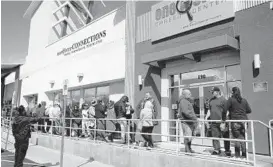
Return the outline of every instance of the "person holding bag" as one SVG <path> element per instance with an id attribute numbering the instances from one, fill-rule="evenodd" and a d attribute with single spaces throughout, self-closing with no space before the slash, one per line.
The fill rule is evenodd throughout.
<path id="1" fill-rule="evenodd" d="M 137 128 L 141 128 L 141 132 L 147 134 L 142 134 L 142 136 L 144 139 L 145 140 L 144 147 L 147 147 L 147 149 L 150 149 L 154 147 L 153 141 L 152 139 L 152 135 L 150 135 L 153 131 L 154 126 L 153 121 L 153 104 L 149 101 L 148 100 L 145 104 L 144 108 L 141 111 L 140 116 L 140 120 L 139 127 Z"/>

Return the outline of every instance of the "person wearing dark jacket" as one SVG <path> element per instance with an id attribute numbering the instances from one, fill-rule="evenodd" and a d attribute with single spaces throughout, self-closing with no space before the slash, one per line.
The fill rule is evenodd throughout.
<path id="1" fill-rule="evenodd" d="M 74 104 L 72 110 L 71 116 L 72 120 L 72 128 L 73 126 L 72 135 L 74 137 L 79 137 L 81 134 L 81 128 L 82 120 L 79 118 L 82 118 L 81 109 L 80 111 L 79 106 Z"/>
<path id="2" fill-rule="evenodd" d="M 197 116 L 196 116 L 194 111 L 192 102 L 191 97 L 192 99 L 190 90 L 186 89 L 185 88 L 182 92 L 182 96 L 179 102 L 178 118 L 183 121 L 182 122 L 181 125 L 182 123 L 183 135 L 186 136 L 193 136 L 195 128 L 196 128 L 196 122 L 192 122 L 190 121 L 195 121 L 197 120 Z M 185 152 L 187 152 L 194 153 L 194 152 L 191 147 L 192 138 L 188 137 L 185 137 L 184 140 L 185 148 Z M 187 122 L 188 121 L 190 122 Z"/>
<path id="3" fill-rule="evenodd" d="M 233 87 L 232 90 L 232 95 L 227 101 L 225 110 L 222 116 L 223 121 L 227 120 L 226 119 L 226 114 L 228 110 L 229 112 L 230 121 L 231 120 L 248 120 L 247 114 L 249 114 L 252 112 L 250 107 L 246 99 L 242 98 L 240 91 L 241 90 L 237 87 Z M 231 123 L 231 130 L 234 138 L 236 139 L 240 139 L 244 140 L 245 138 L 245 127 L 243 122 L 233 122 L 235 123 Z M 242 149 L 242 158 L 247 158 L 246 151 L 246 143 L 244 142 L 235 141 L 235 157 L 240 157 L 241 155 L 240 153 Z"/>
<path id="4" fill-rule="evenodd" d="M 70 121 L 72 110 L 71 104 L 68 104 L 66 108 L 66 109 L 65 113 L 66 111 L 65 118 L 65 125 L 66 129 L 65 132 L 66 136 L 70 136 L 70 124 L 72 121 L 71 119 Z"/>
<path id="5" fill-rule="evenodd" d="M 30 131 L 31 124 L 37 123 L 38 121 L 43 120 L 39 117 L 35 118 L 26 116 L 26 112 L 24 106 L 20 106 L 17 110 L 17 111 L 15 115 L 14 121 L 12 125 L 12 129 L 13 135 L 15 139 L 15 145 L 14 143 L 15 149 L 15 160 L 14 167 L 23 167 L 23 162 L 27 152 L 29 144 L 29 139 L 31 136 L 31 129 Z"/>
<path id="6" fill-rule="evenodd" d="M 127 128 L 126 111 L 126 103 L 130 102 L 129 101 L 129 98 L 126 96 L 122 96 L 122 97 L 119 101 L 115 103 L 114 108 L 116 114 L 116 118 L 117 118 L 120 125 L 121 131 L 121 138 L 124 144 L 125 142 L 126 144 L 126 134 Z"/>
<path id="7" fill-rule="evenodd" d="M 117 121 L 116 120 L 115 121 L 116 117 L 114 109 L 114 101 L 111 101 L 110 99 L 108 106 L 108 110 L 106 119 L 109 119 L 106 122 L 106 129 L 108 132 L 106 132 L 110 135 L 108 135 L 108 139 L 112 142 L 113 142 L 115 132 L 114 134 L 114 132 L 110 132 L 111 131 L 115 131 L 116 129 L 116 125 Z"/>
<path id="8" fill-rule="evenodd" d="M 106 139 L 106 135 L 105 133 L 106 127 L 104 118 L 106 117 L 107 108 L 103 101 L 100 98 L 99 100 L 98 98 L 97 103 L 95 106 L 95 115 L 97 126 L 96 126 L 98 130 L 96 134 L 97 134 L 98 141 L 99 140 L 101 140 L 107 142 L 109 141 Z"/>

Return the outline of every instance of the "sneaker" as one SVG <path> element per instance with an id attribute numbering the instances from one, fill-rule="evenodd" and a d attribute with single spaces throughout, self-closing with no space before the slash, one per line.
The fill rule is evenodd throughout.
<path id="1" fill-rule="evenodd" d="M 149 146 L 145 149 L 150 150 L 153 148 Z"/>
<path id="2" fill-rule="evenodd" d="M 215 150 L 210 154 L 213 155 L 220 155 L 220 151 Z"/>
<path id="3" fill-rule="evenodd" d="M 231 157 L 231 151 L 225 151 L 225 156 Z"/>

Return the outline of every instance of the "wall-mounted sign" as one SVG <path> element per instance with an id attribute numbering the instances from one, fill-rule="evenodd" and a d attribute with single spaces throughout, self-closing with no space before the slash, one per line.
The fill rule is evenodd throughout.
<path id="1" fill-rule="evenodd" d="M 100 32 L 86 38 L 73 44 L 70 47 L 64 48 L 59 52 L 58 51 L 57 56 L 63 55 L 66 56 L 80 51 L 86 49 L 103 42 L 103 38 L 107 37 L 106 36 L 106 30 L 104 30 Z"/>
<path id="2" fill-rule="evenodd" d="M 233 1 L 227 0 L 217 0 L 213 1 L 207 0 L 199 1 L 187 0 L 180 0 L 178 4 L 177 1 L 164 1 L 155 5 L 151 7 L 152 17 L 152 23 L 151 36 L 152 42 L 163 38 L 194 29 L 229 18 L 234 17 Z M 181 13 L 179 12 L 184 11 Z"/>
<path id="3" fill-rule="evenodd" d="M 172 104 L 172 109 L 174 110 L 178 109 L 177 104 Z"/>
<path id="4" fill-rule="evenodd" d="M 253 85 L 253 92 L 267 92 L 268 90 L 268 83 L 266 82 L 254 82 Z"/>

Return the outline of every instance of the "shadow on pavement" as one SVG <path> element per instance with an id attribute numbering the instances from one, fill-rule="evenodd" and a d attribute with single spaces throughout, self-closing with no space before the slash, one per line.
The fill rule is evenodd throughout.
<path id="1" fill-rule="evenodd" d="M 87 159 L 87 162 L 84 163 L 79 165 L 79 166 L 76 167 L 80 167 L 86 164 L 90 163 L 94 161 L 94 158 L 92 157 L 90 157 L 88 161 Z"/>
<path id="2" fill-rule="evenodd" d="M 1 166 L 6 167 L 13 167 L 14 165 L 14 153 L 8 151 L 3 149 L 1 149 Z M 59 162 L 55 163 L 56 164 L 50 163 L 46 163 L 40 164 L 35 162 L 28 159 L 25 159 L 24 162 L 24 167 L 51 167 L 58 166 L 59 164 Z"/>

